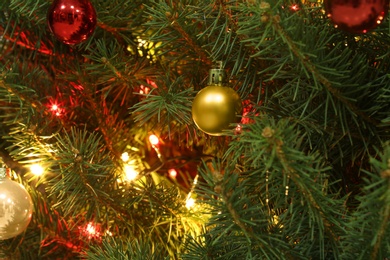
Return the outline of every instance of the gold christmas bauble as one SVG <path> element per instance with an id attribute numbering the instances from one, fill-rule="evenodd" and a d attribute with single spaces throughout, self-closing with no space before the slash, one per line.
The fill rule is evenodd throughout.
<path id="1" fill-rule="evenodd" d="M 32 215 L 32 201 L 30 195 L 22 185 L 7 178 L 8 177 L 3 177 L 0 181 L 0 240 L 11 238 L 16 236 L 23 232 L 27 227 L 31 219 Z"/>
<path id="2" fill-rule="evenodd" d="M 194 100 L 192 106 L 192 117 L 197 127 L 204 132 L 210 135 L 219 136 L 223 134 L 223 130 L 229 129 L 229 125 L 233 123 L 237 123 L 240 121 L 240 117 L 242 113 L 242 103 L 240 98 L 236 91 L 229 87 L 217 85 L 211 85 L 199 91 Z"/>

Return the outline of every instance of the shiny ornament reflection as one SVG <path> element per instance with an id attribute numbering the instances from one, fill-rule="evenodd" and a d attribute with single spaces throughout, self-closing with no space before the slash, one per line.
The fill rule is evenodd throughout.
<path id="1" fill-rule="evenodd" d="M 366 33 L 371 30 L 377 27 L 385 18 L 387 14 L 389 6 L 389 0 L 325 0 L 324 5 L 327 15 L 332 21 L 336 27 L 347 32 L 354 33 Z"/>
<path id="2" fill-rule="evenodd" d="M 197 127 L 204 132 L 210 135 L 219 136 L 223 134 L 223 131 L 229 129 L 231 123 L 239 123 L 242 109 L 241 99 L 235 90 L 229 87 L 214 85 L 216 86 L 209 86 L 199 91 L 194 100 L 192 106 L 192 117 Z"/>
<path id="3" fill-rule="evenodd" d="M 0 240 L 8 239 L 16 236 L 22 233 L 27 227 L 30 222 L 32 215 L 32 201 L 30 196 L 24 187 L 20 184 L 16 182 L 12 181 L 5 177 L 0 180 Z"/>
<path id="4" fill-rule="evenodd" d="M 50 29 L 59 40 L 67 44 L 77 44 L 87 39 L 93 32 L 96 26 L 96 11 L 89 0 L 55 0 L 49 9 L 48 14 L 48 23 Z"/>

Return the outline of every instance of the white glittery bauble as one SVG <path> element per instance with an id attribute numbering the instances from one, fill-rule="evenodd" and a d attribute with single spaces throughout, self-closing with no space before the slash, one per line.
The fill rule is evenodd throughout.
<path id="1" fill-rule="evenodd" d="M 30 195 L 22 185 L 9 179 L 6 177 L 0 180 L 0 240 L 8 239 L 16 236 L 23 232 L 27 227 L 31 219 L 32 215 L 32 201 Z"/>

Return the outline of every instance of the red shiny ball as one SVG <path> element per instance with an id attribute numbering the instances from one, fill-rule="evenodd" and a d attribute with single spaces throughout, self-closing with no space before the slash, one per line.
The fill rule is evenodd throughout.
<path id="1" fill-rule="evenodd" d="M 96 16 L 96 11 L 89 0 L 54 0 L 48 11 L 48 21 L 49 27 L 53 34 L 61 41 L 67 44 L 77 44 L 87 39 L 93 32 L 96 26 L 97 19 Z"/>
<path id="2" fill-rule="evenodd" d="M 389 6 L 389 0 L 324 0 L 324 5 L 327 15 L 337 27 L 344 31 L 352 33 L 365 33 L 377 27 L 385 18 L 387 14 Z"/>

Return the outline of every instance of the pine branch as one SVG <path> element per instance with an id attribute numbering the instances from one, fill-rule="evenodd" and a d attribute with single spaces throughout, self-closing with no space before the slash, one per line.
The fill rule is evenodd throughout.
<path id="1" fill-rule="evenodd" d="M 318 72 L 315 65 L 311 63 L 309 59 L 300 52 L 296 45 L 284 31 L 282 27 L 280 26 L 279 22 L 280 22 L 279 18 L 272 17 L 272 23 L 276 30 L 281 36 L 285 41 L 289 48 L 305 67 L 314 77 L 314 78 L 318 79 L 320 83 L 324 85 L 328 91 L 334 95 L 338 100 L 348 107 L 351 112 L 358 115 L 371 124 L 376 125 L 380 123 L 363 112 L 355 105 L 346 98 L 342 96 L 342 93 L 336 89 L 332 87 L 332 85 L 328 79 Z"/>
<path id="2" fill-rule="evenodd" d="M 171 131 L 171 125 L 177 127 L 176 125 L 192 125 L 191 109 L 190 106 L 194 92 L 189 86 L 187 89 L 183 88 L 184 80 L 181 78 L 177 78 L 173 83 L 167 75 L 164 84 L 157 89 L 154 89 L 147 95 L 145 99 L 135 105 L 131 108 L 132 112 L 135 116 L 135 121 L 144 124 L 150 120 L 154 119 L 159 123 L 165 126 L 167 126 L 169 135 Z M 157 94 L 153 93 L 157 92 Z"/>
<path id="3" fill-rule="evenodd" d="M 98 13 L 98 23 L 92 36 L 80 44 L 69 46 L 55 39 L 48 29 L 47 13 L 51 0 L 2 0 L 0 4 L 0 125 L 1 133 L 0 154 L 5 155 L 7 164 L 16 170 L 33 198 L 35 213 L 27 231 L 18 237 L 1 244 L 15 251 L 21 259 L 90 258 L 140 259 L 147 257 L 161 259 L 319 259 L 385 259 L 389 251 L 389 151 L 387 143 L 381 152 L 374 148 L 389 138 L 389 17 L 371 32 L 359 36 L 346 34 L 333 26 L 322 10 L 322 4 L 305 2 L 292 12 L 288 3 L 281 0 L 243 1 L 225 0 L 135 1 L 121 0 L 114 1 L 90 0 Z M 245 114 L 239 130 L 217 139 L 204 134 L 192 123 L 191 104 L 195 91 L 205 86 L 210 63 L 221 60 L 230 77 L 229 85 L 238 91 L 245 104 Z M 126 182 L 122 176 L 125 163 L 121 157 L 125 151 L 138 166 L 138 179 Z M 46 167 L 45 175 L 32 177 L 24 164 L 37 162 Z M 150 146 L 146 140 L 150 133 L 159 135 L 161 147 Z M 84 229 L 92 223 L 101 228 L 94 238 Z M 198 198 L 193 209 L 184 207 L 185 197 Z M 181 171 L 176 179 L 167 172 L 173 168 Z M 346 202 L 340 194 L 340 190 L 350 193 Z M 198 182 L 187 192 L 196 173 Z M 201 158 L 208 160 L 196 170 Z"/>
<path id="4" fill-rule="evenodd" d="M 292 251 L 286 240 L 278 234 L 279 226 L 273 222 L 272 217 L 268 215 L 269 210 L 262 199 L 258 197 L 260 191 L 251 185 L 252 180 L 245 180 L 246 172 L 239 173 L 228 168 L 221 169 L 222 165 L 214 163 L 213 166 L 205 165 L 200 169 L 201 175 L 205 181 L 198 184 L 196 189 L 199 197 L 199 202 L 206 211 L 212 213 L 208 223 L 206 231 L 203 235 L 202 244 L 194 247 L 190 247 L 191 251 L 184 255 L 184 259 L 191 259 L 188 255 L 197 255 L 198 259 L 206 256 L 213 257 L 220 257 L 226 259 L 234 259 L 238 257 L 259 258 L 270 259 L 274 258 L 283 259 L 299 259 L 303 256 L 298 252 Z M 201 243 L 193 239 L 189 241 L 189 245 L 195 245 Z"/>
<path id="5" fill-rule="evenodd" d="M 109 259 L 123 260 L 130 259 L 138 260 L 151 259 L 159 260 L 161 259 L 165 259 L 162 248 L 158 245 L 156 246 L 150 244 L 148 238 L 145 238 L 137 240 L 133 240 L 132 238 L 128 238 L 125 240 L 120 240 L 116 241 L 113 237 L 109 237 L 104 239 L 101 246 L 93 246 L 87 250 L 86 249 L 85 255 L 87 258 L 92 260 Z"/>
<path id="6" fill-rule="evenodd" d="M 390 148 L 389 143 L 385 143 L 377 159 L 372 157 L 370 161 L 376 173 L 366 172 L 365 184 L 363 188 L 364 193 L 360 194 L 357 199 L 360 203 L 356 209 L 350 216 L 346 234 L 342 238 L 344 249 L 343 256 L 348 258 L 367 259 L 365 258 L 376 259 L 382 259 L 387 257 L 389 253 L 390 243 L 390 185 L 389 176 Z"/>
<path id="7" fill-rule="evenodd" d="M 326 258 L 325 242 L 330 244 L 331 251 L 336 255 L 339 245 L 339 235 L 343 233 L 341 217 L 344 211 L 342 200 L 337 198 L 338 194 L 323 194 L 323 183 L 315 179 L 331 169 L 323 166 L 319 154 L 306 154 L 300 151 L 300 147 L 305 147 L 304 139 L 294 128 L 288 120 L 282 120 L 278 122 L 264 118 L 256 118 L 254 123 L 247 128 L 239 138 L 233 140 L 224 159 L 229 161 L 229 165 L 242 164 L 247 166 L 243 169 L 248 172 L 249 183 L 262 188 L 261 194 L 263 198 L 275 212 L 281 211 L 279 217 L 280 225 L 284 226 L 281 230 L 284 236 L 289 238 L 290 242 L 295 249 L 304 252 L 316 241 L 319 248 L 318 257 L 322 259 Z M 306 237 L 300 233 L 300 226 L 305 226 L 310 229 L 311 235 Z M 302 217 L 298 217 L 296 212 L 301 212 Z M 308 223 L 317 223 L 312 226 Z M 299 242 L 293 241 L 298 238 Z"/>
<path id="8" fill-rule="evenodd" d="M 274 148 L 270 148 L 276 152 L 276 156 L 280 161 L 283 167 L 283 174 L 293 181 L 297 186 L 298 190 L 304 195 L 307 201 L 310 206 L 310 211 L 313 211 L 315 215 L 319 215 L 320 219 L 318 224 L 322 226 L 319 227 L 320 230 L 324 229 L 326 234 L 334 241 L 339 241 L 338 235 L 334 231 L 334 223 L 330 222 L 331 218 L 329 216 L 329 211 L 327 207 L 315 197 L 313 193 L 318 191 L 311 186 L 305 184 L 301 181 L 302 175 L 289 163 L 294 161 L 290 158 L 286 160 L 286 155 L 284 151 L 285 150 L 283 140 L 279 139 L 274 139 L 273 133 L 274 129 L 265 127 L 262 134 Z M 290 185 L 287 184 L 286 189 L 286 194 L 288 194 Z M 322 251 L 321 255 L 321 259 L 325 259 L 325 255 Z"/>
<path id="9" fill-rule="evenodd" d="M 184 25 L 188 16 L 195 11 L 194 10 L 191 5 L 180 4 L 171 6 L 166 3 L 161 3 L 161 2 L 152 6 L 147 6 L 148 12 L 154 19 L 147 23 L 154 32 L 153 28 L 160 28 L 151 36 L 152 41 L 161 41 L 165 39 L 176 39 L 169 35 L 174 33 L 179 38 L 175 38 L 183 43 L 174 47 L 179 49 L 180 49 L 186 53 L 193 52 L 191 56 L 195 56 L 203 64 L 211 65 L 211 62 L 208 56 L 198 43 L 193 37 L 196 33 L 189 33 L 189 30 L 196 28 L 196 24 L 191 24 L 191 28 L 188 24 Z M 170 47 L 173 47 L 171 44 Z"/>
<path id="10" fill-rule="evenodd" d="M 26 26 L 33 25 L 40 25 L 45 24 L 46 13 L 45 13 L 48 7 L 48 2 L 44 0 L 36 0 L 38 1 L 30 0 L 23 1 L 21 0 L 3 0 L 0 6 L 2 10 L 7 11 L 13 14 L 17 15 L 18 18 L 24 17 L 26 21 Z M 11 17 L 10 21 L 11 20 L 18 20 Z"/>
<path id="11" fill-rule="evenodd" d="M 98 89 L 96 93 L 101 93 L 105 97 L 110 97 L 110 102 L 113 103 L 120 101 L 119 106 L 131 106 L 133 102 L 139 101 L 134 99 L 134 93 L 139 89 L 141 85 L 147 85 L 146 80 L 154 80 L 159 71 L 155 69 L 157 68 L 149 67 L 151 61 L 145 58 L 138 59 L 132 56 L 128 57 L 128 53 L 123 50 L 121 45 L 117 41 L 112 41 L 109 43 L 101 40 L 96 42 L 96 46 L 87 50 L 90 51 L 82 56 L 92 61 L 84 64 L 83 66 L 93 77 L 94 82 Z"/>
<path id="12" fill-rule="evenodd" d="M 21 103 L 25 102 L 29 103 L 32 107 L 37 109 L 40 112 L 46 113 L 47 116 L 47 112 L 45 112 L 45 108 L 38 102 L 32 99 L 31 94 L 31 88 L 29 92 L 28 88 L 25 94 L 19 91 L 15 88 L 19 87 L 17 86 L 12 87 L 5 83 L 3 79 L 0 79 L 0 86 L 1 88 L 6 90 L 10 95 L 11 98 L 11 96 L 15 96 L 20 100 L 17 100 Z M 27 89 L 22 86 L 22 88 L 21 86 L 22 91 Z"/>

